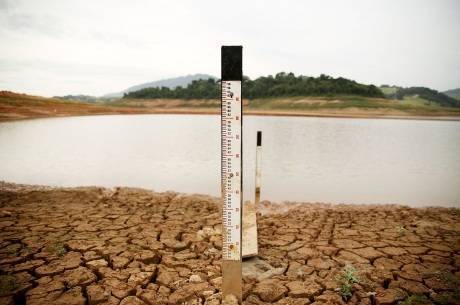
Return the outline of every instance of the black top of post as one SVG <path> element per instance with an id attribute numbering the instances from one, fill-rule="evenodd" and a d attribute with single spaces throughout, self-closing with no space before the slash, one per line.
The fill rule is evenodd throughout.
<path id="1" fill-rule="evenodd" d="M 261 146 L 262 142 L 262 133 L 261 131 L 257 131 L 257 146 Z"/>
<path id="2" fill-rule="evenodd" d="M 221 80 L 229 80 L 242 81 L 242 46 L 222 46 L 221 51 Z"/>

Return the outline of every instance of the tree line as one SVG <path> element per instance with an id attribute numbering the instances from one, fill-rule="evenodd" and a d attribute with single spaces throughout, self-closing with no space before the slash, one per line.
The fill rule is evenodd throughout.
<path id="1" fill-rule="evenodd" d="M 355 81 L 340 77 L 334 78 L 323 74 L 318 77 L 310 77 L 301 75 L 297 76 L 291 73 L 280 72 L 274 76 L 270 75 L 251 80 L 248 76 L 243 78 L 242 88 L 245 98 L 253 99 L 258 98 L 284 97 L 295 96 L 323 96 L 346 95 L 353 95 L 369 97 L 385 97 L 380 89 L 373 85 L 369 85 L 361 84 Z M 212 78 L 206 80 L 195 80 L 186 87 L 177 87 L 173 89 L 166 87 L 156 87 L 146 88 L 124 94 L 124 98 L 146 99 L 165 98 L 192 99 L 220 99 L 220 81 Z"/>

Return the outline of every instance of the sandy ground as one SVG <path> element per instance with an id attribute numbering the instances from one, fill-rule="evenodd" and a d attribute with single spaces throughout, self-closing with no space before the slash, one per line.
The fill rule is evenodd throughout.
<path id="1" fill-rule="evenodd" d="M 147 304 L 203 304 L 212 305 L 221 303 L 221 230 L 218 198 L 205 196 L 176 194 L 171 192 L 160 193 L 130 188 L 51 188 L 0 183 L 0 304 L 59 304 L 63 305 L 108 304 L 136 305 Z M 399 304 L 460 304 L 460 211 L 456 209 L 437 208 L 417 209 L 400 206 L 375 206 L 302 204 L 283 206 L 263 202 L 258 224 L 259 244 L 259 256 L 244 262 L 244 304 Z"/>
<path id="2" fill-rule="evenodd" d="M 108 109 L 103 107 L 95 108 L 90 107 L 82 112 L 80 108 L 74 111 L 70 109 L 65 109 L 57 112 L 44 110 L 27 109 L 27 112 L 19 112 L 11 111 L 2 113 L 0 108 L 0 122 L 9 121 L 14 121 L 28 119 L 79 116 L 99 115 L 154 114 L 173 114 L 194 115 L 198 114 L 203 115 L 220 115 L 220 109 L 206 108 L 148 108 L 150 109 L 135 108 L 109 107 Z M 338 110 L 298 111 L 266 110 L 243 110 L 244 115 L 265 116 L 305 117 L 345 118 L 358 118 L 367 119 L 371 118 L 386 119 L 430 120 L 447 121 L 460 121 L 460 117 L 447 113 L 443 115 L 413 115 L 403 112 L 385 109 L 364 110 L 362 109 L 348 108 L 350 109 Z"/>
<path id="3" fill-rule="evenodd" d="M 0 91 L 0 122 L 28 119 L 54 117 L 98 115 L 139 114 L 220 114 L 220 100 L 183 100 L 175 99 L 135 100 L 123 100 L 118 106 L 98 103 L 87 103 L 63 101 L 58 99 L 39 97 L 5 91 Z M 244 113 L 248 115 L 291 116 L 362 118 L 416 119 L 431 120 L 460 120 L 459 112 L 444 110 L 428 111 L 424 110 L 410 111 L 406 112 L 389 108 L 357 108 L 333 109 L 304 110 L 296 109 L 290 110 L 272 109 L 251 109 L 250 102 L 246 99 Z M 326 101 L 312 98 L 304 98 L 296 101 L 295 104 L 325 103 Z M 278 99 L 281 104 L 290 100 Z M 328 101 L 328 103 L 336 103 L 341 101 Z"/>

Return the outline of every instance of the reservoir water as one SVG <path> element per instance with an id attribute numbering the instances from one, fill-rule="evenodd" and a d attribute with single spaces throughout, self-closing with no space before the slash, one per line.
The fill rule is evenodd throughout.
<path id="1" fill-rule="evenodd" d="M 261 200 L 344 203 L 396 203 L 414 206 L 460 206 L 460 122 L 448 121 L 283 117 L 246 116 L 244 120 L 244 192 L 246 200 L 252 200 L 254 189 L 254 173 L 256 134 L 257 130 L 263 131 Z M 220 117 L 212 115 L 116 115 L 41 119 L 0 123 L 0 179 L 9 182 L 61 186 L 131 186 L 152 189 L 158 191 L 173 190 L 178 192 L 210 194 L 216 196 L 220 195 Z"/>

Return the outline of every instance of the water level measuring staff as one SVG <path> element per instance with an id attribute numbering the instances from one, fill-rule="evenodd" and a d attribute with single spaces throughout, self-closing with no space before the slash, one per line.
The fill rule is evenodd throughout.
<path id="1" fill-rule="evenodd" d="M 221 176 L 222 198 L 222 239 L 222 292 L 224 298 L 232 294 L 241 302 L 242 300 L 242 195 L 243 162 L 242 149 L 242 124 L 243 120 L 242 103 L 242 46 L 223 46 L 221 50 Z"/>

